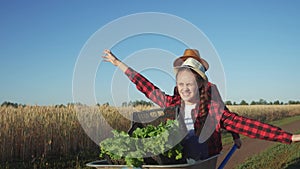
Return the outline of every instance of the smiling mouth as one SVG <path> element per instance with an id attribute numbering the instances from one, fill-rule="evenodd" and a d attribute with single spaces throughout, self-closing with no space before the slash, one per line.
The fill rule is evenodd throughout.
<path id="1" fill-rule="evenodd" d="M 190 95 L 189 91 L 188 93 L 186 92 L 185 92 L 180 94 L 183 94 L 181 95 L 186 97 Z"/>

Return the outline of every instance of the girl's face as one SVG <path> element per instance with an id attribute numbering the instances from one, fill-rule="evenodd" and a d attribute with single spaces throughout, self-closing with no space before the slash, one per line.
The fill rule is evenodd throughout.
<path id="1" fill-rule="evenodd" d="M 196 81 L 195 76 L 190 70 L 181 70 L 183 71 L 179 71 L 177 75 L 176 83 L 178 90 L 179 94 L 184 102 L 186 103 L 184 104 L 194 104 L 198 102 L 199 100 L 199 87 Z"/>

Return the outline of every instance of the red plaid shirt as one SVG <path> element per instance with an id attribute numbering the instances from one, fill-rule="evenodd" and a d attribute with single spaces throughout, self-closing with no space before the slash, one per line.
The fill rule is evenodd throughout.
<path id="1" fill-rule="evenodd" d="M 208 115 L 208 120 L 211 120 L 209 124 L 216 124 L 215 128 L 213 132 L 207 141 L 209 151 L 209 155 L 219 154 L 222 149 L 221 134 L 221 128 L 233 133 L 233 138 L 239 138 L 239 135 L 234 133 L 238 133 L 252 138 L 257 138 L 271 141 L 275 141 L 283 143 L 290 144 L 291 142 L 292 134 L 288 133 L 277 127 L 244 117 L 238 115 L 229 111 L 222 101 L 218 91 L 215 85 L 208 83 L 208 87 L 207 89 L 212 96 L 209 98 L 213 99 L 209 102 L 208 107 L 209 112 Z M 166 94 L 148 80 L 143 76 L 132 69 L 128 68 L 125 73 L 129 78 L 136 86 L 138 90 L 145 94 L 145 96 L 161 107 L 168 107 L 172 106 L 181 105 L 181 99 L 178 93 L 171 96 Z M 194 121 L 194 126 L 195 130 L 202 128 L 205 116 L 204 116 L 199 113 L 199 104 L 192 112 L 193 117 Z M 217 123 L 214 121 L 218 120 Z"/>

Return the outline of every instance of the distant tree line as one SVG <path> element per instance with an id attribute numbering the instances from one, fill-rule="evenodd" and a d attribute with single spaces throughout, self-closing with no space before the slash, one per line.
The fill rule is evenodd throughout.
<path id="1" fill-rule="evenodd" d="M 132 106 L 134 107 L 139 106 L 153 106 L 155 105 L 151 102 L 142 100 L 138 100 L 134 101 L 124 102 L 120 105 L 123 107 L 127 107 Z M 102 106 L 107 106 L 111 105 L 107 102 L 105 103 L 103 103 Z M 99 104 L 98 102 L 97 106 L 101 106 L 100 102 Z"/>
<path id="2" fill-rule="evenodd" d="M 155 105 L 151 102 L 142 100 L 137 100 L 135 101 L 123 102 L 122 105 L 123 107 L 132 106 L 134 107 L 139 106 L 153 106 Z M 8 106 L 17 108 L 20 107 L 26 107 L 26 105 L 24 104 L 20 104 L 7 101 L 4 101 L 1 105 L 1 107 L 10 107 Z M 76 105 L 83 105 L 85 104 L 77 103 L 68 103 L 65 105 L 66 104 L 61 104 L 53 105 L 58 108 L 69 107 L 71 106 L 72 107 Z M 102 104 L 98 103 L 95 105 L 99 106 L 107 106 L 111 105 L 107 102 Z"/>
<path id="3" fill-rule="evenodd" d="M 8 106 L 16 108 L 20 107 L 24 107 L 27 105 L 23 104 L 20 104 L 7 101 L 4 101 L 1 105 L 1 107 L 10 107 Z"/>
<path id="4" fill-rule="evenodd" d="M 272 102 L 269 102 L 263 99 L 259 99 L 258 101 L 251 101 L 249 104 L 247 101 L 243 100 L 238 103 L 236 102 L 229 101 L 225 101 L 225 104 L 228 105 L 287 105 L 300 104 L 300 101 L 295 101 L 291 100 L 285 103 L 281 101 L 277 100 Z M 121 106 L 124 107 L 134 106 L 132 107 L 140 106 L 154 106 L 153 102 L 142 100 L 137 100 L 135 101 L 123 102 Z M 20 104 L 7 101 L 4 101 L 1 105 L 1 107 L 12 107 L 16 108 L 21 107 L 26 107 L 26 105 L 24 104 Z M 58 108 L 67 107 L 78 105 L 84 105 L 80 103 L 68 103 L 65 105 L 66 104 L 61 104 L 53 105 Z M 101 104 L 104 106 L 108 106 L 110 105 L 108 102 Z M 102 105 L 98 103 L 97 106 L 101 106 Z"/>
<path id="5" fill-rule="evenodd" d="M 126 107 L 131 106 L 135 107 L 138 106 L 153 106 L 155 105 L 151 102 L 143 100 L 138 100 L 134 101 L 124 102 L 122 104 L 122 107 Z"/>
<path id="6" fill-rule="evenodd" d="M 293 101 L 291 100 L 286 103 L 283 102 L 278 100 L 269 102 L 263 99 L 259 99 L 258 101 L 252 101 L 249 103 L 244 100 L 243 100 L 240 102 L 239 103 L 228 101 L 225 102 L 226 105 L 285 105 L 289 104 L 287 105 L 296 104 L 300 104 L 300 101 Z"/>
<path id="7" fill-rule="evenodd" d="M 20 104 L 7 101 L 4 101 L 1 105 L 1 107 L 15 107 L 13 108 L 23 107 L 30 106 L 25 104 Z M 57 108 L 59 108 L 73 106 L 78 104 L 82 105 L 79 103 L 67 103 L 66 105 L 64 104 L 59 104 L 53 105 Z"/>

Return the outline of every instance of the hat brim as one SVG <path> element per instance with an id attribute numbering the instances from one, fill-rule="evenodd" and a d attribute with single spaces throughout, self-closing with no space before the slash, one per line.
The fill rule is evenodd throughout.
<path id="1" fill-rule="evenodd" d="M 182 56 L 174 60 L 176 61 L 173 62 L 173 65 L 174 69 L 176 67 L 180 67 L 184 61 L 188 58 L 193 58 L 200 62 L 204 67 L 207 71 L 209 67 L 209 66 L 208 62 L 205 60 L 196 56 L 191 56 L 185 55 L 183 56 Z"/>
<path id="2" fill-rule="evenodd" d="M 184 67 L 187 68 L 191 69 L 195 71 L 197 73 L 206 81 L 208 81 L 208 79 L 206 75 L 204 75 L 206 74 L 201 71 L 192 67 L 188 66 L 177 66 L 175 67 L 174 68 L 174 73 L 177 74 L 179 69 Z"/>

